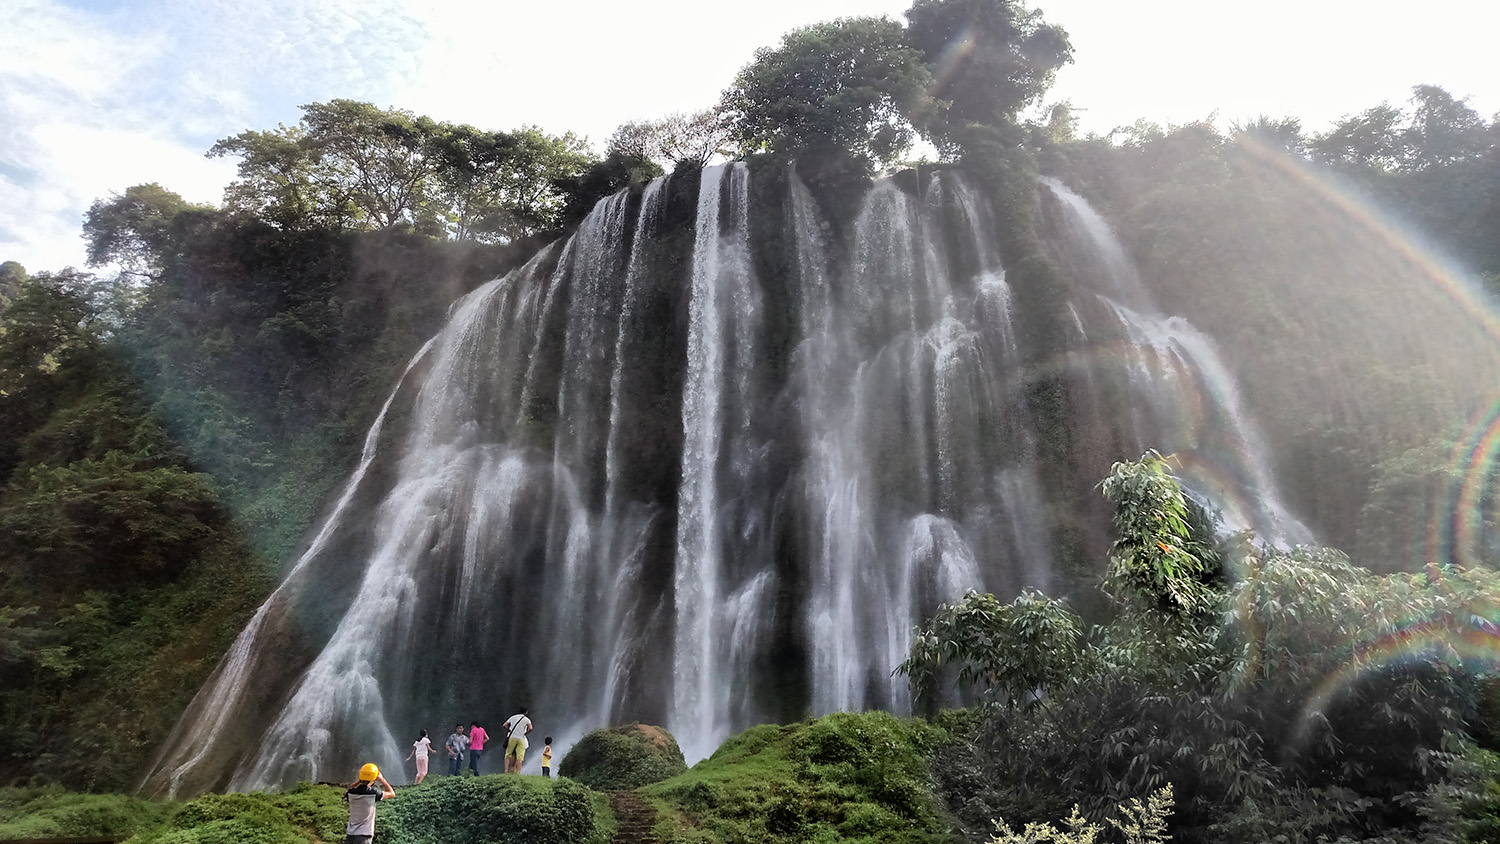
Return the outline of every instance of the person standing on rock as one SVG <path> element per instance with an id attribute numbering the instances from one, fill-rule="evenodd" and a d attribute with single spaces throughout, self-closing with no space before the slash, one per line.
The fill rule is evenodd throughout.
<path id="1" fill-rule="evenodd" d="M 485 743 L 488 738 L 487 731 L 477 722 L 471 722 L 468 736 L 469 748 L 469 767 L 475 776 L 480 775 L 479 768 L 479 763 Z"/>
<path id="2" fill-rule="evenodd" d="M 529 708 L 522 706 L 518 714 L 510 717 L 505 723 L 507 740 L 505 750 L 505 772 L 520 773 L 528 743 L 527 734 L 533 730 L 533 724 L 528 716 Z"/>

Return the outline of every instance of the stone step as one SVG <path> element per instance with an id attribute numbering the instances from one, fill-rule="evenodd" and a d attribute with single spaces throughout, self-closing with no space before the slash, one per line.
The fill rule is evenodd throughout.
<path id="1" fill-rule="evenodd" d="M 617 827 L 611 839 L 611 844 L 659 844 L 659 839 L 654 835 L 655 811 L 642 795 L 634 791 L 617 791 L 609 793 L 609 803 L 617 822 Z"/>

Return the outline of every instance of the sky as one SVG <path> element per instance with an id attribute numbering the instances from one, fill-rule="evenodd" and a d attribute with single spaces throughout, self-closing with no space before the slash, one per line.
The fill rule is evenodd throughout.
<path id="1" fill-rule="evenodd" d="M 383 0 L 0 0 L 0 260 L 17 260 L 33 272 L 83 265 L 82 217 L 90 203 L 139 183 L 156 182 L 194 202 L 218 203 L 234 171 L 233 159 L 205 159 L 204 152 L 220 137 L 297 122 L 300 104 L 348 97 L 491 130 L 531 125 L 588 136 L 598 148 L 619 123 L 710 107 L 759 47 L 775 45 L 789 29 L 843 16 L 884 15 L 899 19 L 911 0 L 769 0 L 733 5 L 684 0 L 582 0 L 458 2 Z M 1103 133 L 1142 118 L 1165 125 L 1210 118 L 1224 125 L 1262 115 L 1298 117 L 1312 132 L 1379 103 L 1403 104 L 1415 84 L 1439 84 L 1489 117 L 1500 111 L 1500 75 L 1491 40 L 1500 27 L 1500 4 L 1489 0 L 1430 0 L 1422 5 L 1381 0 L 1263 0 L 1251 4 L 1198 0 L 1032 0 L 1030 5 L 1069 32 L 1076 60 L 1060 72 L 1047 102 L 1069 100 L 1078 110 L 1083 130 Z"/>

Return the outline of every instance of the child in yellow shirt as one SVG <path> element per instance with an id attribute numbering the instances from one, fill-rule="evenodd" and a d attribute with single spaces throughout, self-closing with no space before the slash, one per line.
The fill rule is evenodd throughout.
<path id="1" fill-rule="evenodd" d="M 552 750 L 551 745 L 553 738 L 549 736 L 544 738 L 544 747 L 542 752 L 541 765 L 542 776 L 550 778 L 550 770 L 552 754 Z"/>

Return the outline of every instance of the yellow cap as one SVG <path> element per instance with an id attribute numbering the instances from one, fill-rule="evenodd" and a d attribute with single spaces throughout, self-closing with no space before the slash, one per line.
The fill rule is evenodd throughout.
<path id="1" fill-rule="evenodd" d="M 380 773 L 378 767 L 373 763 L 366 763 L 359 769 L 359 780 L 373 782 L 379 777 Z"/>

